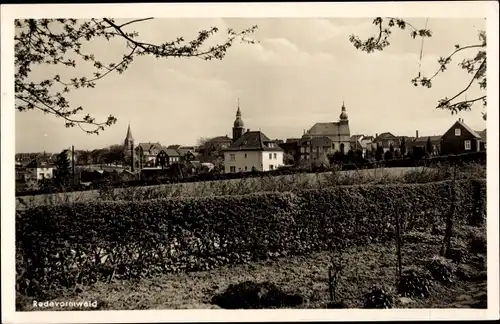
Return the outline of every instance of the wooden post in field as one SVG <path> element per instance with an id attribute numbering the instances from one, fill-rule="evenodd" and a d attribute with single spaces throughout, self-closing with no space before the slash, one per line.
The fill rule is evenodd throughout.
<path id="1" fill-rule="evenodd" d="M 451 241 L 453 222 L 453 218 L 455 213 L 456 205 L 456 187 L 455 189 L 456 183 L 456 161 L 457 160 L 453 159 L 453 173 L 452 190 L 452 194 L 451 209 L 446 220 L 446 227 L 445 234 L 441 251 L 441 256 L 445 256 L 449 250 L 451 246 Z"/>
<path id="2" fill-rule="evenodd" d="M 401 239 L 400 218 L 399 211 L 396 207 L 395 209 L 396 219 L 396 244 L 398 263 L 397 270 L 398 278 L 399 280 L 402 276 L 402 267 L 401 246 Z"/>

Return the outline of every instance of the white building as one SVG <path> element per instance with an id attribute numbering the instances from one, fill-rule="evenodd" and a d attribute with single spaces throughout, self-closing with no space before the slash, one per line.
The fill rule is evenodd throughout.
<path id="1" fill-rule="evenodd" d="M 276 142 L 271 140 L 260 131 L 248 131 L 243 134 L 234 142 L 230 146 L 224 150 L 224 167 L 225 173 L 244 172 L 249 172 L 253 170 L 258 171 L 270 171 L 284 165 L 283 159 L 284 155 L 284 151 L 278 146 Z"/>
<path id="2" fill-rule="evenodd" d="M 36 158 L 27 165 L 26 168 L 25 178 L 28 182 L 28 180 L 38 180 L 49 179 L 53 177 L 53 166 L 47 161 L 41 160 L 43 159 Z"/>

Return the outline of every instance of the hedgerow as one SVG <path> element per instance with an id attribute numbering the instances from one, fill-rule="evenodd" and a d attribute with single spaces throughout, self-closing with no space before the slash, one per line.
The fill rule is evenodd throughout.
<path id="1" fill-rule="evenodd" d="M 96 201 L 37 207 L 16 212 L 17 290 L 28 295 L 34 295 L 60 288 L 115 279 L 143 278 L 159 273 L 211 269 L 220 265 L 246 262 L 336 248 L 340 245 L 347 246 L 392 240 L 394 236 L 395 212 L 405 222 L 426 224 L 430 220 L 440 223 L 440 217 L 450 209 L 452 181 L 438 183 L 406 185 L 345 186 L 289 192 L 271 192 L 237 196 L 221 196 L 181 199 L 156 199 L 144 201 Z M 458 206 L 473 199 L 473 193 L 461 192 L 468 185 L 457 180 Z M 472 209 L 466 208 L 464 212 L 472 213 Z"/>

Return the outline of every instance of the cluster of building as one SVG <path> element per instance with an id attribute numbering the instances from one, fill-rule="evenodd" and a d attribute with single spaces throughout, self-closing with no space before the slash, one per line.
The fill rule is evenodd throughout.
<path id="1" fill-rule="evenodd" d="M 129 161 L 124 168 L 130 168 L 132 172 L 147 169 L 163 168 L 179 162 L 188 163 L 194 168 L 202 166 L 210 170 L 214 168 L 217 162 L 223 163 L 224 173 L 256 171 L 269 171 L 287 164 L 324 159 L 337 152 L 347 153 L 351 150 L 360 154 L 364 157 L 372 156 L 380 146 L 384 152 L 391 150 L 399 150 L 404 140 L 407 153 L 418 147 L 428 148 L 430 140 L 432 148 L 431 155 L 445 155 L 486 150 L 486 130 L 474 131 L 460 118 L 442 135 L 422 136 L 416 131 L 415 137 L 407 136 L 398 136 L 386 131 L 374 136 L 359 134 L 351 135 L 348 116 L 344 102 L 337 122 L 317 122 L 300 137 L 283 140 L 272 140 L 261 131 L 246 130 L 239 103 L 232 129 L 232 139 L 226 135 L 212 138 L 199 146 L 163 145 L 158 142 L 135 143 L 129 124 L 123 146 L 125 160 Z M 53 164 L 55 155 L 17 154 L 16 159 L 16 166 L 23 170 L 23 175 L 16 176 L 38 180 L 53 177 Z M 73 154 L 73 160 L 78 158 Z"/>

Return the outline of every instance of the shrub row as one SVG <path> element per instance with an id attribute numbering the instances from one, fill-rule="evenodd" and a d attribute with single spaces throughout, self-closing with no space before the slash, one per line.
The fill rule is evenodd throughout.
<path id="1" fill-rule="evenodd" d="M 319 172 L 365 169 L 380 167 L 392 168 L 393 167 L 407 167 L 426 166 L 430 167 L 444 163 L 456 163 L 461 164 L 473 162 L 484 164 L 486 163 L 486 152 L 476 152 L 457 155 L 441 156 L 437 156 L 422 160 L 416 160 L 407 158 L 403 159 L 398 159 L 376 162 L 337 165 L 333 168 L 319 167 L 315 167 L 311 169 L 290 167 L 273 170 L 264 172 L 260 171 L 222 174 L 210 173 L 204 173 L 182 178 L 159 178 L 151 180 L 111 181 L 97 183 L 89 186 L 76 185 L 64 188 L 64 192 L 82 191 L 98 189 L 103 186 L 115 188 L 158 185 L 172 183 L 182 183 L 206 181 L 213 181 L 263 177 L 298 174 L 301 173 L 321 173 Z M 29 196 L 56 193 L 62 190 L 54 186 L 48 186 L 39 190 L 33 190 L 17 191 L 15 196 Z"/>
<path id="2" fill-rule="evenodd" d="M 227 196 L 180 199 L 160 199 L 144 201 L 87 202 L 38 207 L 16 212 L 17 288 L 20 293 L 33 295 L 59 288 L 119 278 L 139 278 L 157 273 L 210 269 L 223 264 L 238 263 L 375 242 L 383 242 L 394 238 L 395 214 L 399 215 L 403 223 L 421 227 L 443 222 L 443 217 L 451 208 L 452 181 L 425 184 L 343 186 L 324 189 L 306 190 L 295 193 L 261 193 L 242 196 Z M 485 181 L 456 181 L 455 183 L 459 221 L 469 219 L 477 208 L 486 208 L 474 202 L 476 186 L 482 190 L 486 185 Z"/>

